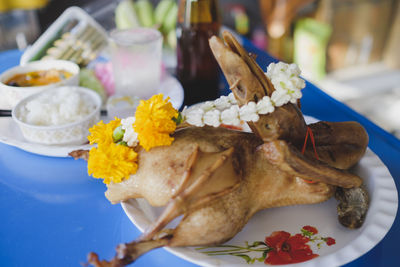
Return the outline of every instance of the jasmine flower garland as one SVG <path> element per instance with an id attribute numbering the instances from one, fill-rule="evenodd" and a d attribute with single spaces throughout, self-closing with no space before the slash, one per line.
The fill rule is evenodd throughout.
<path id="1" fill-rule="evenodd" d="M 232 92 L 227 96 L 223 96 L 213 101 L 208 101 L 191 108 L 184 108 L 181 115 L 183 120 L 189 124 L 199 127 L 208 126 L 218 127 L 222 124 L 236 126 L 240 126 L 242 121 L 249 122 L 254 122 L 258 121 L 260 115 L 268 114 L 274 112 L 275 108 L 286 104 L 290 102 L 294 103 L 302 97 L 301 89 L 305 88 L 305 82 L 299 76 L 301 72 L 296 64 L 288 64 L 281 62 L 277 63 L 272 63 L 268 66 L 266 76 L 269 78 L 275 89 L 270 97 L 266 95 L 256 103 L 252 101 L 243 106 L 239 107 Z M 135 147 L 138 143 L 138 134 L 134 131 L 135 117 L 130 117 L 121 121 L 122 128 L 124 131 L 123 141 L 125 141 L 129 147 Z"/>
<path id="2" fill-rule="evenodd" d="M 274 112 L 275 108 L 286 104 L 290 102 L 294 103 L 302 97 L 301 89 L 305 88 L 305 82 L 299 76 L 301 72 L 296 64 L 288 64 L 280 62 L 278 63 L 272 63 L 268 66 L 266 76 L 269 78 L 275 89 L 271 97 L 265 96 L 256 103 L 252 101 L 239 108 L 235 99 L 232 93 L 227 96 L 222 96 L 214 101 L 208 101 L 198 106 L 189 109 L 185 107 L 182 113 L 183 120 L 190 124 L 198 127 L 202 127 L 206 125 L 217 127 L 223 124 L 236 126 L 240 126 L 241 121 L 250 122 L 254 122 L 258 121 L 260 115 L 268 114 Z"/>
<path id="3" fill-rule="evenodd" d="M 301 71 L 296 64 L 288 64 L 281 62 L 276 63 L 272 63 L 267 67 L 267 71 L 266 76 L 269 78 L 275 89 L 275 90 L 272 94 L 271 98 L 275 105 L 276 106 L 281 106 L 289 102 L 294 103 L 302 97 L 301 89 L 305 88 L 305 83 L 303 79 L 300 78 Z"/>

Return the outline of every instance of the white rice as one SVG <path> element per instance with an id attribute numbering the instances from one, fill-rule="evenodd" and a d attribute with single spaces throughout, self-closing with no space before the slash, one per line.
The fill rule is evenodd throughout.
<path id="1" fill-rule="evenodd" d="M 48 91 L 33 99 L 20 108 L 20 119 L 28 124 L 46 126 L 50 126 L 61 125 L 78 121 L 82 119 L 91 113 L 95 109 L 95 105 L 89 96 L 77 90 L 77 88 L 71 87 L 64 87 L 62 88 Z"/>

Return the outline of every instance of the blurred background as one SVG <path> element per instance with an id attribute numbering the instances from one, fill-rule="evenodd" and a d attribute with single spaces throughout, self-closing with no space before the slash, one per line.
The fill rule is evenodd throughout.
<path id="1" fill-rule="evenodd" d="M 253 42 L 257 47 L 286 62 L 295 62 L 301 67 L 303 76 L 317 85 L 323 90 L 335 98 L 345 103 L 400 139 L 400 0 L 219 0 L 222 25 L 233 29 Z M 84 9 L 107 30 L 115 28 L 115 10 L 120 1 L 102 0 L 0 0 L 0 51 L 15 49 L 24 50 L 38 38 L 62 13 L 68 6 L 78 6 Z M 157 5 L 158 0 L 151 0 L 153 5 Z"/>

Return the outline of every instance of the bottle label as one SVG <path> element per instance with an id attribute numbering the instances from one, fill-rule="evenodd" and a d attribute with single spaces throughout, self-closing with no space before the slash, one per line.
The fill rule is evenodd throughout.
<path id="1" fill-rule="evenodd" d="M 210 1 L 191 1 L 190 5 L 191 10 L 190 21 L 192 23 L 210 23 L 213 21 L 211 12 Z"/>

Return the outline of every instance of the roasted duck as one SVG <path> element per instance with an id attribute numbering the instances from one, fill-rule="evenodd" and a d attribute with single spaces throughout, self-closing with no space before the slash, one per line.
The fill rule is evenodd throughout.
<path id="1" fill-rule="evenodd" d="M 121 266 L 131 263 L 138 257 L 151 249 L 163 246 L 194 246 L 220 244 L 234 237 L 257 211 L 268 208 L 292 205 L 319 203 L 332 197 L 338 187 L 345 192 L 356 189 L 361 190 L 363 197 L 361 201 L 364 209 L 355 211 L 347 210 L 345 224 L 350 227 L 358 226 L 366 213 L 367 199 L 361 178 L 346 170 L 358 162 L 365 152 L 368 142 L 368 137 L 362 126 L 355 122 L 322 122 L 306 125 L 302 114 L 297 105 L 292 103 L 287 103 L 268 115 L 261 115 L 258 121 L 248 123 L 252 131 L 249 133 L 222 128 L 204 127 L 182 127 L 173 133 L 174 141 L 170 146 L 155 147 L 146 152 L 142 147 L 138 150 L 139 164 L 137 172 L 131 178 L 118 183 L 109 183 L 106 196 L 113 204 L 132 198 L 144 198 L 153 206 L 165 206 L 164 211 L 136 242 L 118 245 L 116 256 L 111 261 L 99 260 L 95 253 L 90 253 L 88 262 L 96 266 Z M 225 43 L 217 37 L 210 38 L 210 46 L 240 106 L 272 94 L 274 87 L 259 67 L 230 34 L 225 32 L 223 35 Z M 304 153 L 301 153 L 307 131 L 312 131 L 316 149 L 310 144 L 304 146 Z M 180 215 L 184 215 L 176 229 L 164 229 L 169 222 Z M 72 155 L 76 157 L 88 155 L 84 151 L 75 151 Z"/>

